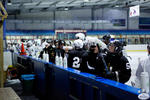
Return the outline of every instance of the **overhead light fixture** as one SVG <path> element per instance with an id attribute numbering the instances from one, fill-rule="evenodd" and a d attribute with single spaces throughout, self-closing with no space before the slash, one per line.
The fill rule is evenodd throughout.
<path id="1" fill-rule="evenodd" d="M 119 5 L 115 5 L 115 7 L 121 7 Z"/>
<path id="2" fill-rule="evenodd" d="M 65 12 L 66 11 L 70 9 L 67 7 L 64 8 Z"/>
<path id="3" fill-rule="evenodd" d="M 82 0 L 85 2 L 89 2 L 91 0 Z"/>
<path id="4" fill-rule="evenodd" d="M 12 5 L 11 0 L 8 0 L 7 5 Z"/>

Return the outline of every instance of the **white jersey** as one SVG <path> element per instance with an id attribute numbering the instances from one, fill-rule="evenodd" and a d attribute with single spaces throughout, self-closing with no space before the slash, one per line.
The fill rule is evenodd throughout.
<path id="1" fill-rule="evenodd" d="M 26 50 L 28 56 L 35 56 L 35 52 L 33 47 L 31 46 L 30 48 L 29 46 Z"/>
<path id="2" fill-rule="evenodd" d="M 41 46 L 43 47 L 41 48 L 43 48 L 47 47 L 45 46 L 49 44 L 47 42 L 43 42 Z"/>
<path id="3" fill-rule="evenodd" d="M 37 46 L 33 46 L 34 51 L 35 53 L 34 55 L 37 59 L 39 57 L 41 50 L 42 52 L 42 47 L 38 45 Z"/>
<path id="4" fill-rule="evenodd" d="M 150 78 L 150 57 L 149 55 L 146 59 L 139 61 L 138 69 L 137 69 L 136 74 L 136 78 L 135 82 L 136 80 L 135 85 L 137 88 L 141 88 L 140 85 L 140 75 L 142 71 L 143 73 L 145 69 L 145 72 L 148 72 Z"/>

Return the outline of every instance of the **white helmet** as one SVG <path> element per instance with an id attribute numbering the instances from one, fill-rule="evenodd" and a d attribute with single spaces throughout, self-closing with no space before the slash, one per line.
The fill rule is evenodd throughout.
<path id="1" fill-rule="evenodd" d="M 44 45 L 45 47 L 49 45 L 49 43 L 45 42 L 44 41 Z"/>
<path id="2" fill-rule="evenodd" d="M 7 40 L 7 43 L 10 44 L 12 42 L 9 40 Z"/>
<path id="3" fill-rule="evenodd" d="M 79 39 L 77 40 L 75 40 L 73 44 L 75 48 L 83 48 L 83 41 Z"/>
<path id="4" fill-rule="evenodd" d="M 28 41 L 27 44 L 27 45 L 32 46 L 33 42 L 32 44 L 32 41 Z"/>
<path id="5" fill-rule="evenodd" d="M 85 40 L 85 34 L 81 33 L 78 33 L 74 36 L 78 39 L 81 39 L 82 41 Z"/>
<path id="6" fill-rule="evenodd" d="M 41 40 L 40 39 L 36 39 L 35 42 L 38 44 L 36 45 L 41 45 Z"/>
<path id="7" fill-rule="evenodd" d="M 93 46 L 92 45 L 96 46 L 98 43 L 97 38 L 93 37 L 90 37 L 88 41 L 89 46 Z"/>
<path id="8" fill-rule="evenodd" d="M 96 44 L 99 44 L 97 45 L 103 49 L 107 48 L 107 45 L 103 42 L 97 38 L 95 37 L 88 37 L 87 36 L 86 41 L 89 45 L 89 46 L 94 45 L 96 46 Z"/>

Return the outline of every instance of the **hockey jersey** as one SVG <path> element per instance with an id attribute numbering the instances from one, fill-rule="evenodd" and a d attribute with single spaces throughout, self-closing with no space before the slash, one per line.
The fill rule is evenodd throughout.
<path id="1" fill-rule="evenodd" d="M 108 53 L 106 57 L 106 60 L 108 69 L 110 69 L 111 66 L 112 68 L 111 67 L 112 74 L 114 72 L 115 75 L 113 76 L 113 80 L 117 80 L 117 76 L 118 78 L 118 80 L 119 82 L 124 83 L 128 81 L 131 75 L 131 68 L 128 60 L 125 56 L 119 55 L 116 53 Z M 116 71 L 118 74 L 118 76 L 115 74 Z"/>
<path id="2" fill-rule="evenodd" d="M 82 65 L 81 67 L 82 60 L 82 56 L 85 52 L 85 50 L 81 49 L 75 49 L 77 50 L 72 50 L 68 52 L 68 67 L 74 68 L 80 70 L 81 70 L 81 69 Z"/>
<path id="3" fill-rule="evenodd" d="M 99 76 L 103 77 L 105 72 L 104 62 L 102 61 L 102 57 L 103 57 L 101 53 L 97 53 L 87 52 L 88 53 L 84 53 L 82 60 L 82 65 L 81 63 L 82 69 L 80 69 L 84 72 L 86 72 Z"/>

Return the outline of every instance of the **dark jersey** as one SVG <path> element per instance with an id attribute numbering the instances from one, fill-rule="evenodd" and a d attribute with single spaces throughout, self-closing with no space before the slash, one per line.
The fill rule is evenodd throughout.
<path id="1" fill-rule="evenodd" d="M 85 50 L 81 49 L 77 49 L 75 50 L 69 51 L 68 54 L 68 67 L 74 68 L 80 70 L 82 66 L 81 65 L 82 60 L 82 56 L 85 52 Z"/>
<path id="2" fill-rule="evenodd" d="M 116 72 L 117 70 L 118 74 L 119 82 L 124 83 L 128 81 L 131 75 L 131 68 L 129 63 L 126 57 L 124 56 L 112 53 L 108 53 L 106 59 L 107 65 L 108 67 L 112 67 L 112 72 Z"/>
<path id="3" fill-rule="evenodd" d="M 105 70 L 104 63 L 102 59 L 103 55 L 102 57 L 101 53 L 94 53 L 88 52 L 84 54 L 82 60 L 83 60 L 81 65 L 82 67 L 82 71 L 97 75 L 103 77 L 105 72 Z"/>
<path id="4" fill-rule="evenodd" d="M 55 63 L 55 48 L 54 48 L 51 46 L 49 46 L 48 49 L 49 58 L 49 62 L 51 62 Z"/>

